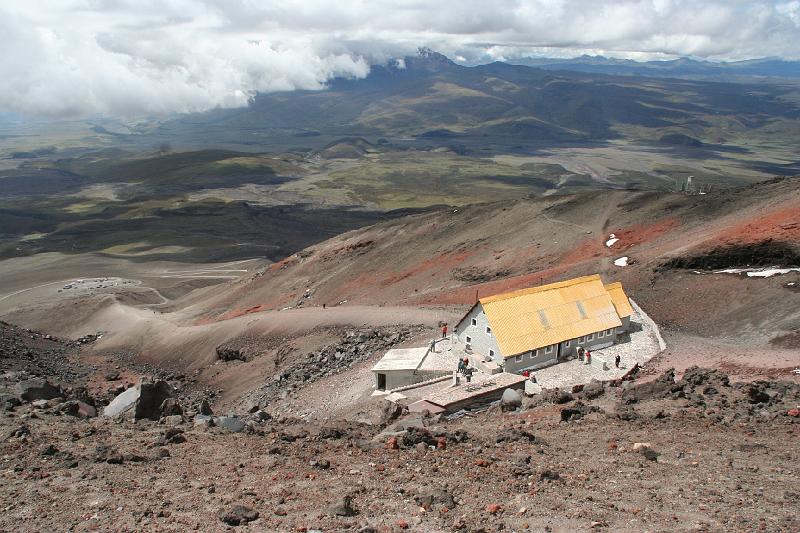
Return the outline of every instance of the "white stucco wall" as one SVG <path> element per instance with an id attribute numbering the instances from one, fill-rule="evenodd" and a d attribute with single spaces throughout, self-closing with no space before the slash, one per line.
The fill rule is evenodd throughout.
<path id="1" fill-rule="evenodd" d="M 503 363 L 503 358 L 495 337 L 492 333 L 487 334 L 486 329 L 489 325 L 488 319 L 482 307 L 479 303 L 470 312 L 467 316 L 456 328 L 455 333 L 460 343 L 467 344 L 467 336 L 471 339 L 469 343 L 474 353 L 487 358 L 490 354 L 490 350 L 494 351 L 494 360 L 499 363 Z M 473 318 L 477 321 L 477 325 L 472 325 Z"/>

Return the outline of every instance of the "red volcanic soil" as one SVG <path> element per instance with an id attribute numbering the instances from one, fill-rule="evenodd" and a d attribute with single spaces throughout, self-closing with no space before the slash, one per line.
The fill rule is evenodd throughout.
<path id="1" fill-rule="evenodd" d="M 766 238 L 778 241 L 792 242 L 796 243 L 800 242 L 800 205 L 791 205 L 785 208 L 767 212 L 761 215 L 742 222 L 724 230 L 717 235 L 719 239 L 726 242 L 758 242 Z"/>

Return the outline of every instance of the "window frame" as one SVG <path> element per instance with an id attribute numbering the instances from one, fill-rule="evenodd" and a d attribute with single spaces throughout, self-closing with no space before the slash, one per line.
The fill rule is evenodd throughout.
<path id="1" fill-rule="evenodd" d="M 471 326 L 476 327 L 477 327 L 477 318 L 472 318 L 471 321 Z"/>
<path id="2" fill-rule="evenodd" d="M 467 345 L 471 345 L 472 341 L 472 338 L 470 336 L 466 336 L 465 342 Z"/>
<path id="3" fill-rule="evenodd" d="M 590 333 L 586 338 L 586 342 L 592 342 L 590 341 L 594 340 L 594 333 Z"/>
<path id="4" fill-rule="evenodd" d="M 487 325 L 485 328 L 485 333 L 490 336 L 492 336 L 492 331 L 491 327 Z"/>
<path id="5" fill-rule="evenodd" d="M 523 358 L 523 354 L 522 354 L 515 356 L 515 362 L 522 362 Z"/>
<path id="6" fill-rule="evenodd" d="M 546 354 L 550 354 L 554 351 L 553 346 L 555 345 L 550 345 L 544 348 L 544 353 Z"/>
<path id="7" fill-rule="evenodd" d="M 495 351 L 493 349 L 489 349 L 489 356 L 493 358 L 494 358 L 495 354 Z"/>

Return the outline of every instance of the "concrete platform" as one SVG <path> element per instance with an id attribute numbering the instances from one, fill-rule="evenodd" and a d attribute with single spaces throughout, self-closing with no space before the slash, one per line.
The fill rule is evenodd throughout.
<path id="1" fill-rule="evenodd" d="M 447 387 L 424 397 L 422 401 L 436 405 L 450 412 L 483 404 L 499 399 L 507 388 L 522 389 L 526 380 L 524 376 L 508 373 L 500 373 L 495 375 L 475 374 L 476 378 L 470 384 L 463 381 L 459 385 Z"/>

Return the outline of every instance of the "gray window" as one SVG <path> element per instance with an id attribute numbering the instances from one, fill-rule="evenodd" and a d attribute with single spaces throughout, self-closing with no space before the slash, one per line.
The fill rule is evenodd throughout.
<path id="1" fill-rule="evenodd" d="M 490 357 L 494 357 L 495 353 L 494 350 L 490 349 L 489 351 L 489 355 Z"/>
<path id="2" fill-rule="evenodd" d="M 477 318 L 472 318 L 471 321 L 471 325 L 473 326 L 477 326 Z"/>
<path id="3" fill-rule="evenodd" d="M 545 348 L 545 354 L 549 354 L 553 352 L 553 345 L 550 345 Z"/>
<path id="4" fill-rule="evenodd" d="M 470 344 L 472 340 L 470 336 L 467 336 L 466 339 L 466 343 L 469 344 Z"/>
<path id="5" fill-rule="evenodd" d="M 565 347 L 570 347 L 571 343 L 571 340 L 567 340 L 565 343 Z"/>
<path id="6" fill-rule="evenodd" d="M 522 362 L 523 358 L 523 355 L 519 355 L 515 357 L 515 362 Z"/>
<path id="7" fill-rule="evenodd" d="M 492 333 L 491 327 L 487 326 L 486 329 L 486 334 L 491 335 Z"/>
<path id="8" fill-rule="evenodd" d="M 588 343 L 588 341 L 592 341 L 594 338 L 594 333 L 593 333 L 589 335 L 588 335 L 586 339 Z"/>

